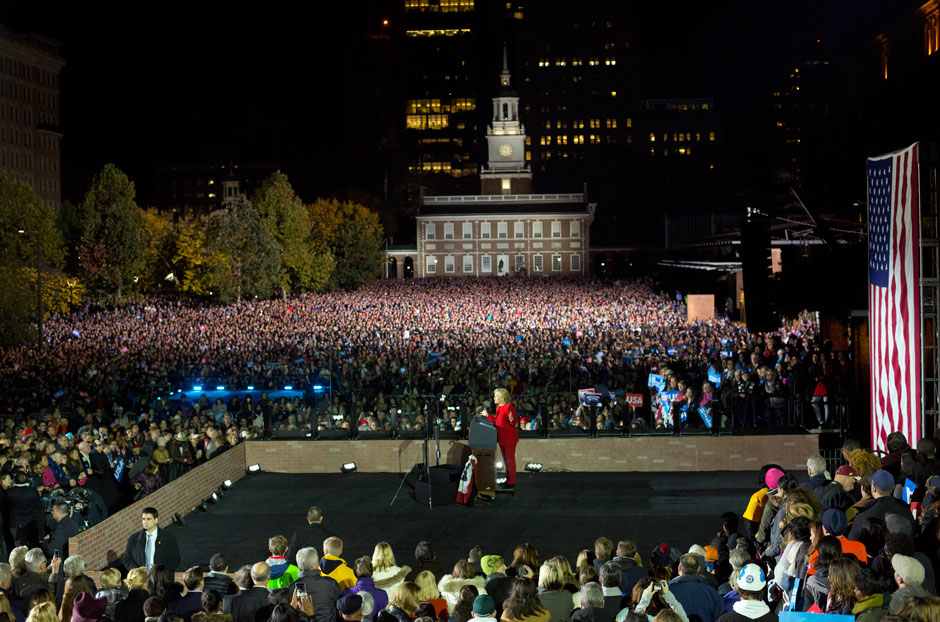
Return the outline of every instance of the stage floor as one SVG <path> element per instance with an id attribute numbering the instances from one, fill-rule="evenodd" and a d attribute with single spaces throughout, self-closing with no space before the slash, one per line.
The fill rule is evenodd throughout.
<path id="1" fill-rule="evenodd" d="M 756 487 L 757 471 L 747 472 L 663 473 L 557 473 L 519 474 L 516 496 L 498 495 L 495 504 L 479 502 L 469 509 L 458 504 L 430 508 L 416 504 L 404 488 L 393 505 L 388 507 L 401 480 L 398 474 L 289 474 L 259 473 L 241 480 L 207 513 L 188 513 L 185 527 L 169 527 L 178 539 L 182 555 L 182 569 L 207 561 L 218 551 L 228 555 L 231 572 L 241 565 L 266 559 L 268 537 L 281 534 L 289 538 L 293 530 L 303 525 L 307 506 L 316 505 L 324 510 L 326 524 L 345 541 L 343 558 L 350 563 L 359 556 L 372 554 L 375 543 L 384 540 L 390 543 L 400 565 L 413 565 L 414 546 L 422 538 L 433 541 L 440 565 L 448 570 L 477 543 L 487 552 L 509 557 L 517 544 L 528 542 L 536 546 L 544 559 L 557 554 L 566 555 L 573 564 L 580 549 L 592 549 L 595 538 L 603 535 L 615 541 L 627 537 L 635 539 L 645 560 L 654 546 L 664 541 L 684 552 L 694 543 L 707 545 L 720 526 L 719 515 L 728 510 L 741 514 Z"/>

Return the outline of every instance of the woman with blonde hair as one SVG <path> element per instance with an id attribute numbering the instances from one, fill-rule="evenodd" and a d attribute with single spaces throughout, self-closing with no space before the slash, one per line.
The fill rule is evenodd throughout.
<path id="1" fill-rule="evenodd" d="M 593 567 L 594 552 L 588 549 L 584 549 L 578 552 L 575 568 L 579 574 L 583 568 L 588 566 Z"/>
<path id="2" fill-rule="evenodd" d="M 453 613 L 463 587 L 469 585 L 475 586 L 479 594 L 483 592 L 486 576 L 476 576 L 475 571 L 468 561 L 464 560 L 459 560 L 455 565 L 450 575 L 443 576 L 437 585 L 437 588 L 446 601 L 449 613 Z"/>
<path id="3" fill-rule="evenodd" d="M 120 571 L 114 568 L 109 568 L 101 572 L 100 578 L 101 588 L 96 595 L 97 598 L 103 597 L 107 599 L 107 603 L 106 615 L 113 620 L 114 616 L 114 609 L 117 603 L 127 597 L 127 592 L 123 587 Z"/>
<path id="4" fill-rule="evenodd" d="M 394 594 L 411 571 L 410 566 L 397 566 L 393 552 L 389 544 L 383 541 L 376 544 L 372 557 L 373 573 L 372 577 L 376 588 L 383 589 L 389 594 Z"/>
<path id="5" fill-rule="evenodd" d="M 374 618 L 375 622 L 412 622 L 413 618 L 413 613 L 417 608 L 420 603 L 419 594 L 421 590 L 416 583 L 406 581 L 401 583 L 390 600 L 388 605 L 385 610 L 379 612 Z"/>
<path id="6" fill-rule="evenodd" d="M 58 622 L 54 603 L 50 602 L 44 602 L 32 608 L 25 622 Z"/>
<path id="7" fill-rule="evenodd" d="M 115 605 L 114 615 L 115 622 L 144 622 L 143 605 L 150 596 L 148 589 L 148 573 L 146 567 L 139 567 L 130 570 L 124 580 L 124 584 L 128 591 L 127 597 Z"/>
<path id="8" fill-rule="evenodd" d="M 578 580 L 569 562 L 565 556 L 556 556 L 548 560 L 548 563 L 557 567 L 559 572 L 563 588 L 571 594 L 579 592 L 579 585 Z"/>
<path id="9" fill-rule="evenodd" d="M 427 602 L 433 606 L 439 618 L 446 620 L 449 616 L 446 599 L 442 598 L 433 574 L 430 570 L 425 570 L 416 575 L 415 582 L 419 588 L 419 592 L 418 597 L 420 602 Z"/>
<path id="10" fill-rule="evenodd" d="M 564 577 L 559 565 L 550 560 L 542 564 L 539 570 L 538 581 L 538 597 L 544 608 L 549 611 L 551 622 L 568 622 L 572 609 L 572 595 L 565 589 Z"/>
<path id="11" fill-rule="evenodd" d="M 59 622 L 71 622 L 74 602 L 77 596 L 82 592 L 92 595 L 86 579 L 80 575 L 75 577 L 69 577 L 66 581 L 61 606 L 59 610 Z"/>

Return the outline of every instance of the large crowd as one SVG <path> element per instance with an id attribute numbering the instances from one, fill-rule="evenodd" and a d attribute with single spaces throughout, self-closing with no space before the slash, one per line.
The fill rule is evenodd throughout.
<path id="1" fill-rule="evenodd" d="M 599 537 L 573 559 L 539 548 L 538 543 L 520 543 L 510 554 L 470 545 L 465 559 L 438 560 L 432 541 L 417 542 L 413 561 L 399 560 L 386 541 L 350 557 L 343 547 L 341 520 L 331 521 L 322 507 L 309 507 L 304 524 L 289 534 L 272 534 L 267 543 L 269 558 L 238 568 L 229 568 L 224 551 L 184 571 L 173 531 L 158 528 L 159 509 L 151 507 L 142 510 L 142 529 L 130 535 L 122 558 L 91 580 L 80 555 L 69 555 L 67 543 L 51 533 L 54 544 L 39 547 L 19 546 L 10 551 L 8 564 L 0 564 L 0 617 L 33 622 L 470 622 L 775 622 L 785 611 L 851 616 L 860 622 L 935 622 L 940 619 L 940 600 L 937 596 L 940 556 L 940 466 L 935 439 L 923 439 L 913 449 L 899 432 L 888 436 L 888 452 L 880 457 L 848 439 L 842 449 L 843 463 L 831 474 L 822 455 L 808 456 L 805 471 L 790 472 L 770 463 L 760 470 L 754 495 L 714 516 L 715 536 L 708 542 L 687 542 L 678 534 L 669 534 L 649 552 L 639 550 L 634 540 Z M 71 520 L 64 506 L 54 505 L 53 516 L 59 526 Z M 24 472 L 13 469 L 15 480 Z"/>
<path id="2" fill-rule="evenodd" d="M 650 373 L 666 375 L 670 390 L 682 390 L 677 401 L 710 402 L 721 409 L 719 424 L 781 426 L 779 399 L 797 399 L 814 406 L 821 420 L 828 418 L 829 398 L 817 395 L 821 382 L 830 395 L 846 392 L 846 359 L 817 340 L 812 325 L 798 324 L 768 335 L 753 335 L 726 318 L 688 322 L 683 297 L 656 290 L 649 281 L 595 282 L 536 279 L 424 279 L 380 282 L 361 289 L 223 306 L 157 298 L 120 308 L 85 307 L 74 313 L 54 316 L 45 321 L 43 344 L 0 349 L 0 412 L 44 418 L 54 414 L 119 423 L 172 420 L 174 428 L 192 414 L 230 415 L 238 432 L 339 427 L 378 431 L 420 430 L 429 419 L 438 420 L 443 430 L 460 431 L 466 414 L 485 402 L 495 386 L 509 386 L 525 430 L 672 429 L 673 419 L 647 387 Z M 578 407 L 577 389 L 596 388 L 604 397 L 596 413 Z M 193 386 L 242 392 L 236 399 L 211 400 Z M 304 397 L 265 399 L 259 394 L 289 387 L 306 392 Z M 624 397 L 641 394 L 645 404 L 637 409 Z M 707 385 L 709 367 L 723 378 Z M 764 390 L 765 385 L 779 387 L 778 395 Z"/>

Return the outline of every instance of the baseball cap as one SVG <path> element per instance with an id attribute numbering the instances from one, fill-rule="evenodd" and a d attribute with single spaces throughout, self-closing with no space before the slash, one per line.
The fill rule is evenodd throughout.
<path id="1" fill-rule="evenodd" d="M 850 465 L 842 465 L 837 469 L 835 475 L 840 476 L 838 475 L 847 476 L 858 477 L 858 474 L 855 468 Z"/>
<path id="2" fill-rule="evenodd" d="M 705 556 L 705 560 L 707 563 L 712 562 L 718 562 L 718 551 L 716 547 L 707 544 L 704 548 Z"/>
<path id="3" fill-rule="evenodd" d="M 871 484 L 881 490 L 893 490 L 894 486 L 894 477 L 888 472 L 882 469 L 875 472 L 870 478 Z"/>
<path id="4" fill-rule="evenodd" d="M 337 610 L 342 614 L 349 615 L 354 614 L 362 608 L 362 597 L 358 594 L 354 594 L 350 595 L 344 596 L 337 601 Z"/>
<path id="5" fill-rule="evenodd" d="M 503 565 L 504 561 L 500 555 L 488 555 L 481 558 L 481 567 L 486 575 L 492 574 L 499 566 Z"/>
<path id="6" fill-rule="evenodd" d="M 847 518 L 845 512 L 837 508 L 829 508 L 823 512 L 821 519 L 822 524 L 825 530 L 831 535 L 838 536 L 843 535 L 847 527 Z"/>
<path id="7" fill-rule="evenodd" d="M 478 616 L 485 617 L 492 616 L 496 611 L 496 607 L 494 599 L 490 596 L 486 594 L 483 594 L 476 597 L 473 602 L 473 613 Z"/>
<path id="8" fill-rule="evenodd" d="M 756 592 L 761 590 L 767 585 L 766 576 L 762 568 L 758 564 L 752 563 L 747 563 L 741 570 L 737 578 L 738 589 L 749 592 Z"/>
<path id="9" fill-rule="evenodd" d="M 670 554 L 671 550 L 668 544 L 664 542 L 659 545 L 652 550 L 650 557 L 651 564 L 656 567 L 666 568 L 670 566 L 672 562 Z"/>

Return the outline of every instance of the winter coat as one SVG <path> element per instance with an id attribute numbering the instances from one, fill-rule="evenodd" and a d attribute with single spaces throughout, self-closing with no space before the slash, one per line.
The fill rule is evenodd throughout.
<path id="1" fill-rule="evenodd" d="M 573 608 L 572 598 L 570 593 L 565 590 L 544 590 L 540 589 L 538 595 L 543 607 L 549 611 L 551 618 L 551 622 L 567 622 L 570 618 Z"/>
<path id="2" fill-rule="evenodd" d="M 471 579 L 456 579 L 449 575 L 445 575 L 438 583 L 438 588 L 442 597 L 446 600 L 449 613 L 453 613 L 454 608 L 458 600 L 460 591 L 464 585 L 474 585 L 480 594 L 484 593 L 485 576 L 477 576 Z"/>
<path id="3" fill-rule="evenodd" d="M 355 585 L 345 590 L 342 595 L 352 595 L 361 592 L 368 592 L 373 598 L 374 606 L 372 611 L 377 612 L 385 609 L 388 604 L 389 598 L 386 591 L 375 587 L 373 578 L 369 577 L 360 577 Z"/>
<path id="4" fill-rule="evenodd" d="M 374 570 L 372 577 L 376 588 L 384 589 L 390 597 L 393 596 L 399 585 L 404 582 L 405 578 L 412 570 L 409 566 L 393 566 L 385 570 Z"/>

